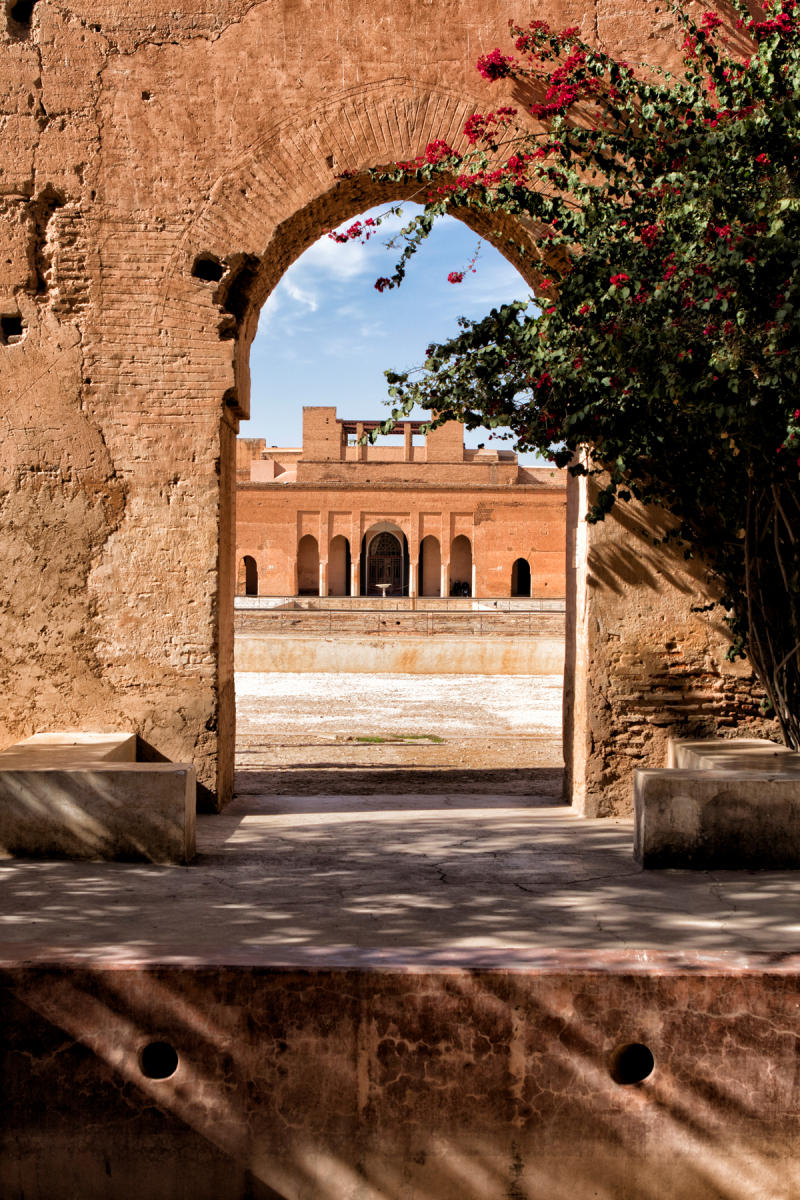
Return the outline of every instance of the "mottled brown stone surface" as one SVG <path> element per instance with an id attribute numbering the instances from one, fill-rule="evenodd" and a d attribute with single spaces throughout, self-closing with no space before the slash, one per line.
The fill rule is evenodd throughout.
<path id="1" fill-rule="evenodd" d="M 545 955 L 518 968 L 336 968 L 298 970 L 238 965 L 11 967 L 2 971 L 0 1042 L 7 1109 L 3 1124 L 0 1191 L 29 1200 L 174 1199 L 219 1200 L 612 1200 L 793 1200 L 800 1188 L 800 1097 L 796 1067 L 798 962 L 726 964 L 712 959 L 624 961 L 611 956 Z M 651 1049 L 656 1069 L 640 1084 L 620 1084 L 611 1077 L 615 1051 L 634 1041 Z M 156 1040 L 177 1050 L 178 1070 L 163 1081 L 144 1077 L 142 1050 Z"/>
<path id="2" fill-rule="evenodd" d="M 432 138 L 457 139 L 464 120 L 475 108 L 509 98 L 487 88 L 473 70 L 477 53 L 504 42 L 509 11 L 506 0 L 391 0 L 378 8 L 367 0 L 329 0 L 313 6 L 288 0 L 185 0 L 175 9 L 150 0 L 38 0 L 22 24 L 2 10 L 0 91 L 0 314 L 10 332 L 0 348 L 0 510 L 4 588 L 0 632 L 4 704 L 0 737 L 6 744 L 45 728 L 129 727 L 172 760 L 195 762 L 204 804 L 218 806 L 230 799 L 234 726 L 232 633 L 234 440 L 239 415 L 248 412 L 248 350 L 261 304 L 288 265 L 325 229 L 389 194 L 359 178 L 338 182 L 339 173 L 412 157 Z M 654 762 L 661 747 L 648 694 L 666 670 L 685 711 L 698 678 L 704 726 L 735 719 L 739 677 L 724 674 L 703 624 L 686 615 L 691 591 L 664 579 L 664 595 L 629 562 L 621 589 L 602 575 L 591 600 L 598 615 L 579 613 L 587 674 L 570 693 L 575 696 L 576 796 L 591 811 L 608 811 L 627 803 L 630 762 Z M 673 64 L 680 39 L 664 6 L 651 0 L 623 12 L 608 0 L 552 0 L 544 6 L 525 0 L 512 15 L 579 25 L 586 35 L 626 59 Z M 497 243 L 515 230 L 474 224 Z"/>

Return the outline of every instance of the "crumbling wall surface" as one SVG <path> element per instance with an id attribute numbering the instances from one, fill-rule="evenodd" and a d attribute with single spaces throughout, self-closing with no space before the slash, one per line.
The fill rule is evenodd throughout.
<path id="1" fill-rule="evenodd" d="M 664 514 L 633 503 L 619 503 L 603 522 L 588 526 L 585 521 L 589 487 L 585 478 L 568 484 L 572 545 L 568 566 L 566 695 L 570 713 L 564 729 L 568 796 L 585 816 L 629 815 L 633 805 L 633 772 L 637 767 L 666 766 L 668 738 L 721 736 L 778 737 L 777 723 L 761 713 L 761 694 L 747 660 L 728 661 L 730 641 L 722 607 L 713 603 L 715 593 L 701 560 L 685 558 L 682 544 L 656 545 L 669 528 Z"/>
<path id="2" fill-rule="evenodd" d="M 334 1 L 313 5 L 287 0 L 184 0 L 176 7 L 147 0 L 8 0 L 0 10 L 0 389 L 4 427 L 0 505 L 5 529 L 0 552 L 4 585 L 0 632 L 4 702 L 0 738 L 8 742 L 32 731 L 68 725 L 134 729 L 162 754 L 195 762 L 207 802 L 220 805 L 229 796 L 233 745 L 232 647 L 227 625 L 234 579 L 226 539 L 232 529 L 233 432 L 248 403 L 247 355 L 260 304 L 290 262 L 326 228 L 385 194 L 358 178 L 341 182 L 339 174 L 417 154 L 434 137 L 455 140 L 470 111 L 501 100 L 501 88 L 490 93 L 473 70 L 476 53 L 506 43 L 507 0 Z M 620 14 L 616 5 L 569 0 L 535 5 L 528 0 L 512 15 L 549 17 L 556 26 L 575 24 L 621 56 L 670 63 L 680 39 L 657 3 Z"/>

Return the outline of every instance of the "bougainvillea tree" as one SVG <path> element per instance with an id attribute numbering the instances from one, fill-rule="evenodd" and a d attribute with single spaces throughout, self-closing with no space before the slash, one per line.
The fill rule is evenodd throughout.
<path id="1" fill-rule="evenodd" d="M 445 418 L 509 430 L 521 449 L 535 449 L 571 471 L 596 476 L 591 521 L 632 498 L 668 509 L 686 554 L 703 557 L 729 615 L 735 653 L 747 653 L 790 745 L 800 747 L 800 195 L 800 11 L 795 0 L 775 0 L 754 18 L 739 2 L 722 17 L 709 11 L 693 22 L 682 9 L 683 71 L 675 74 L 617 61 L 583 41 L 576 28 L 556 32 L 540 21 L 511 29 L 510 53 L 497 49 L 479 59 L 477 70 L 503 90 L 503 104 L 466 122 L 464 150 L 436 141 L 422 158 L 380 178 L 419 182 L 423 208 L 404 230 L 405 244 L 395 274 L 376 283 L 381 290 L 398 285 L 438 215 L 509 217 L 533 234 L 534 245 L 514 247 L 536 273 L 536 254 L 543 255 L 537 290 L 541 311 L 522 302 L 494 310 L 480 321 L 461 320 L 457 337 L 429 348 L 421 371 L 388 374 L 396 419 L 417 403 Z"/>

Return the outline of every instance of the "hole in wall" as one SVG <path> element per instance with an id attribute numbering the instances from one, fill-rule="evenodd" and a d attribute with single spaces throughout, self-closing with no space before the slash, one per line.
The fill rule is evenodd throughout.
<path id="1" fill-rule="evenodd" d="M 654 1057 L 649 1047 L 642 1043 L 635 1042 L 622 1045 L 613 1052 L 611 1059 L 611 1077 L 617 1084 L 630 1085 L 641 1083 L 654 1071 Z"/>
<path id="2" fill-rule="evenodd" d="M 221 320 L 218 326 L 218 334 L 221 340 L 233 340 L 236 336 L 238 327 L 236 318 L 230 314 L 226 314 Z"/>
<path id="3" fill-rule="evenodd" d="M 139 1061 L 141 1071 L 147 1078 L 157 1080 L 167 1079 L 175 1073 L 179 1064 L 179 1057 L 176 1050 L 170 1043 L 163 1041 L 154 1041 L 145 1046 L 140 1052 Z"/>
<path id="4" fill-rule="evenodd" d="M 24 331 L 24 327 L 22 317 L 18 312 L 11 314 L 0 314 L 0 342 L 5 345 L 12 345 L 21 341 Z"/>
<path id="5" fill-rule="evenodd" d="M 36 0 L 9 0 L 6 5 L 8 31 L 12 36 L 21 37 L 26 37 L 30 31 Z"/>
<path id="6" fill-rule="evenodd" d="M 201 254 L 196 257 L 193 264 L 191 274 L 195 277 L 208 282 L 219 282 L 224 274 L 224 267 L 218 258 L 211 254 Z M 143 99 L 145 95 L 143 92 Z"/>
<path id="7" fill-rule="evenodd" d="M 152 93 L 148 90 L 143 90 L 141 93 L 141 99 L 144 101 L 149 101 L 152 97 Z"/>
<path id="8" fill-rule="evenodd" d="M 222 307 L 239 322 L 243 320 L 249 306 L 251 290 L 257 278 L 260 262 L 257 256 L 250 254 L 238 254 L 229 259 L 230 273 L 217 298 Z"/>

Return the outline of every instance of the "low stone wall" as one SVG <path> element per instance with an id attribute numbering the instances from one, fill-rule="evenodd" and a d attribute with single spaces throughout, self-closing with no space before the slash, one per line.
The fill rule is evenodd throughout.
<path id="1" fill-rule="evenodd" d="M 238 634 L 235 644 L 235 670 L 252 672 L 327 672 L 435 674 L 542 675 L 562 674 L 564 666 L 564 638 L 556 636 L 531 638 L 487 637 L 405 636 L 394 639 L 386 637 L 340 637 Z"/>
<path id="2" fill-rule="evenodd" d="M 535 1200 L 793 1200 L 800 1192 L 800 1088 L 795 1055 L 800 964 L 693 958 L 673 961 L 651 953 L 635 959 L 552 952 L 536 962 L 478 969 L 382 962 L 298 970 L 245 963 L 150 965 L 5 965 L 0 972 L 0 1055 L 6 1110 L 0 1133 L 0 1194 L 35 1200 L 169 1200 L 190 1195 L 194 1200 Z"/>

